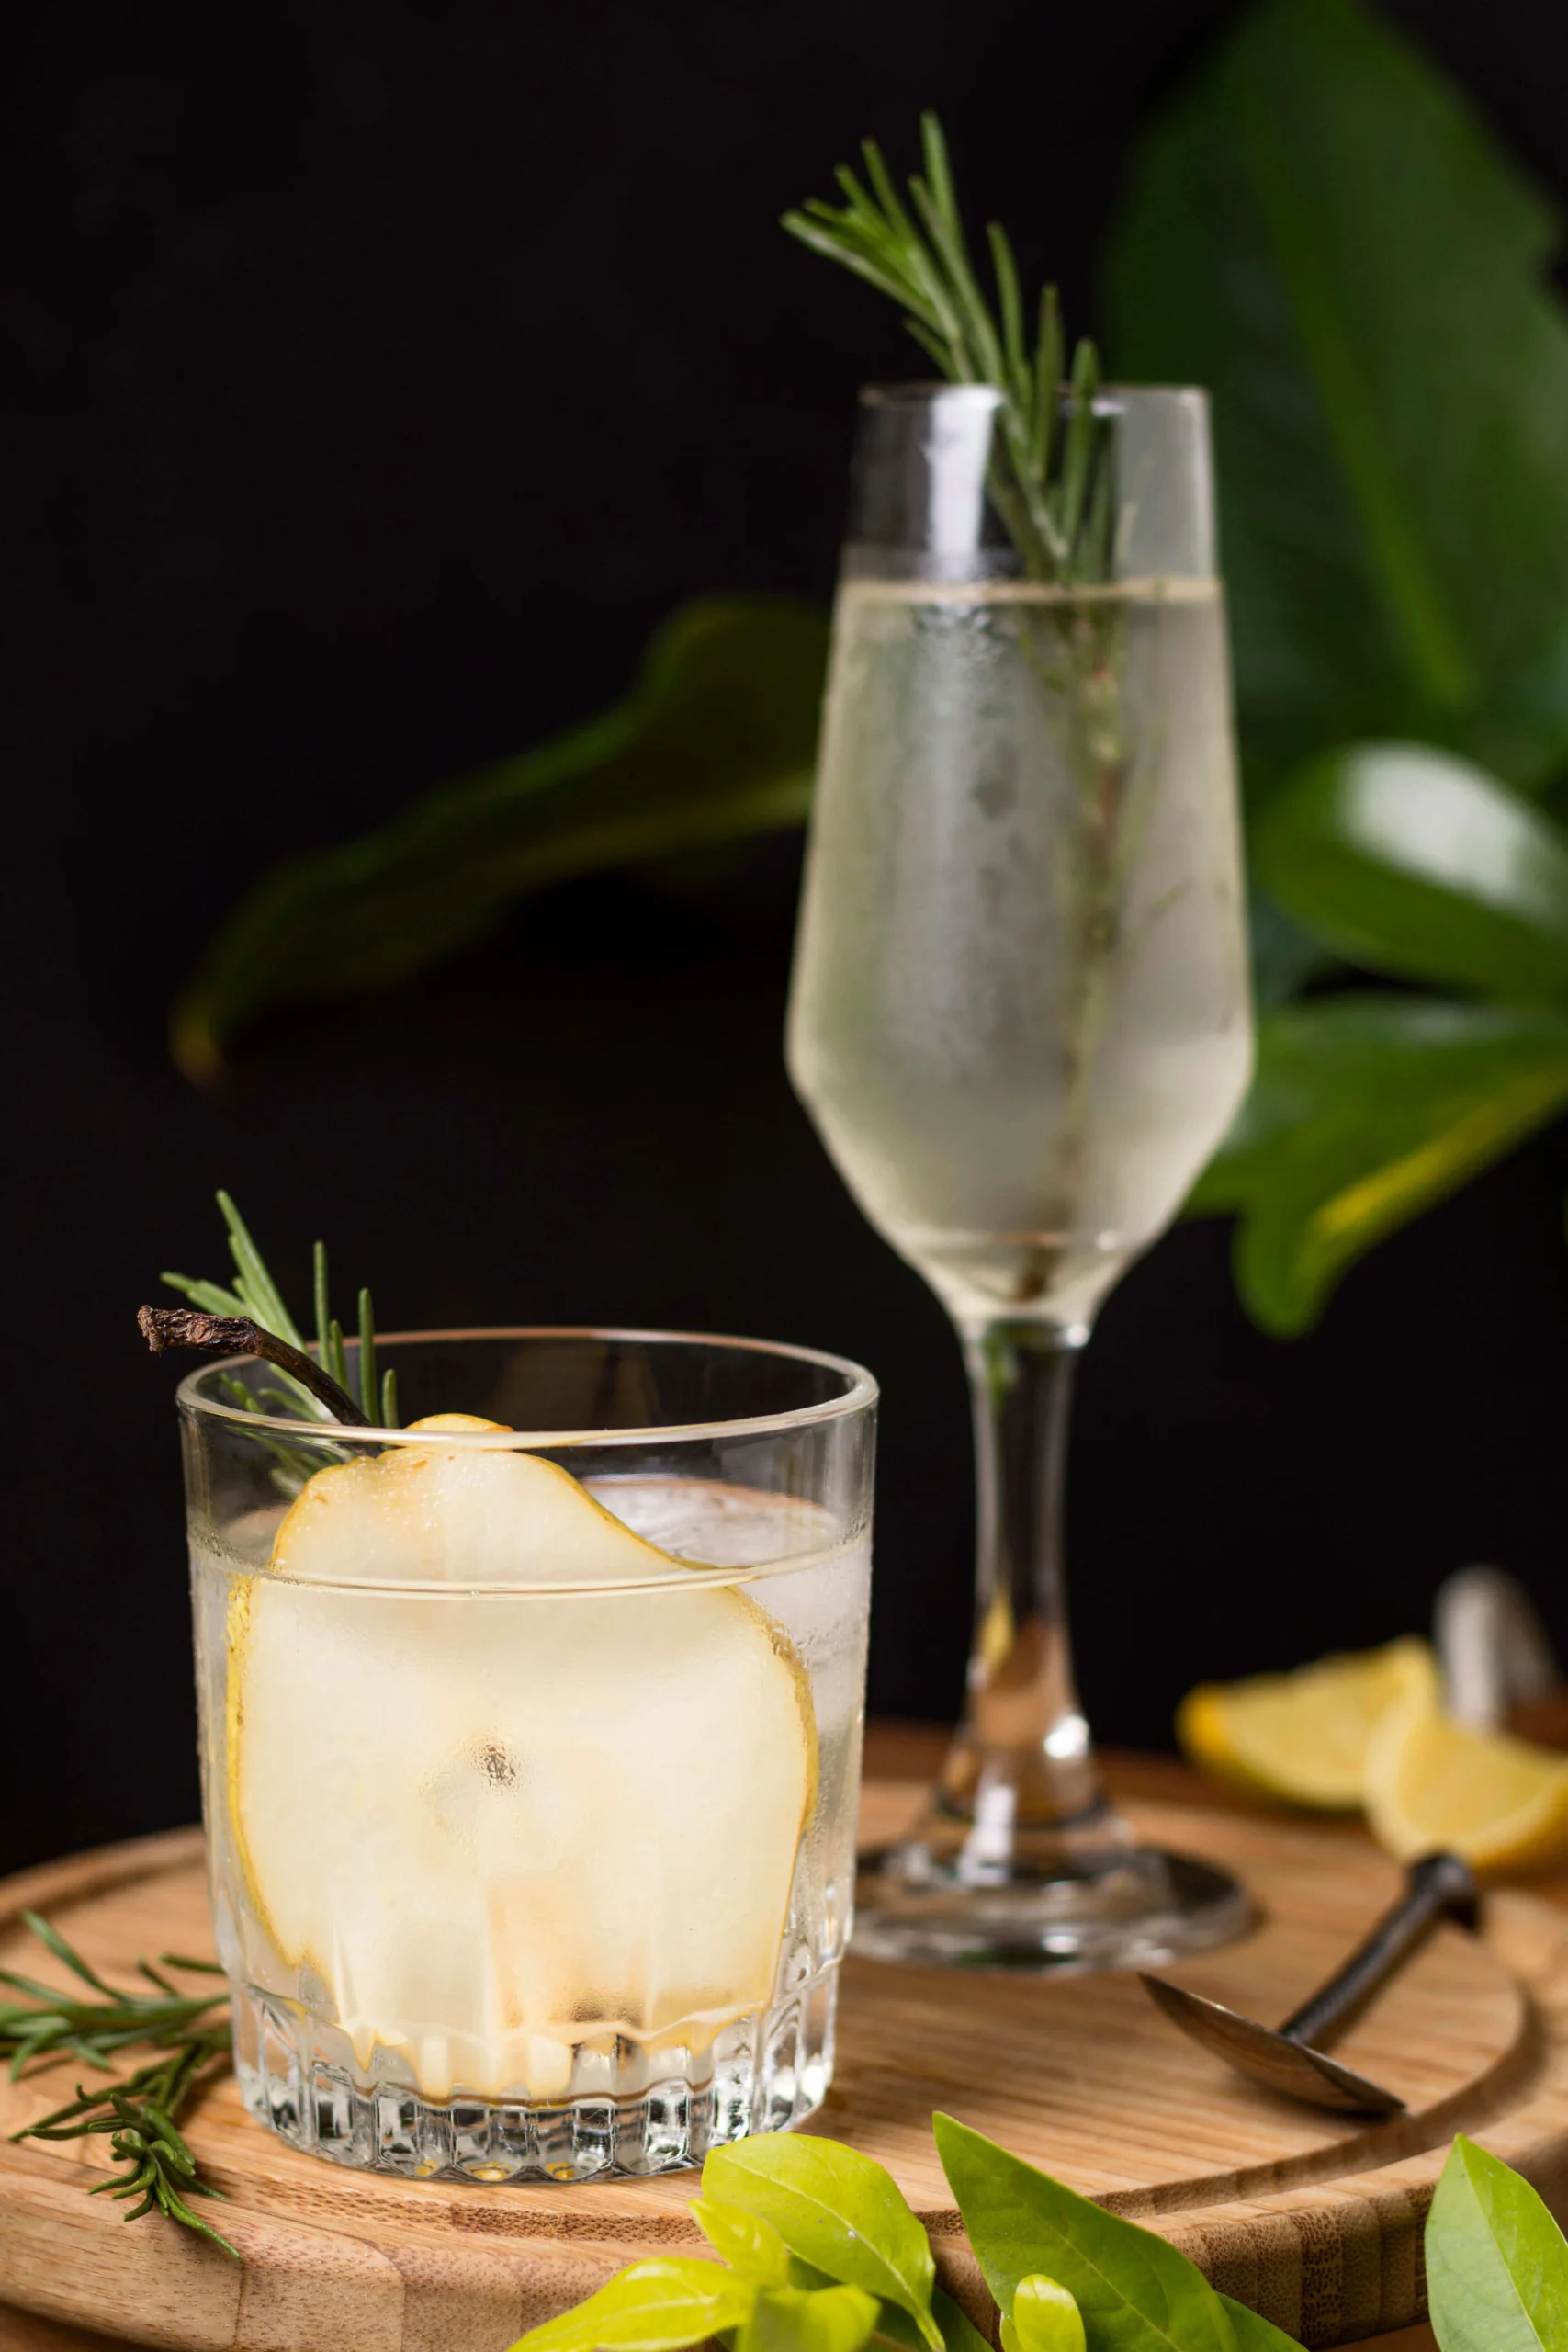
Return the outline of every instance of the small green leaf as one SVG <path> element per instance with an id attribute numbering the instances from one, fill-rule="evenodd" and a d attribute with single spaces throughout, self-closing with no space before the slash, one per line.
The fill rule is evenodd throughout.
<path id="1" fill-rule="evenodd" d="M 630 696 L 604 716 L 547 744 L 427 795 L 378 831 L 323 854 L 296 859 L 264 876 L 220 929 L 173 1013 L 172 1050 L 189 1077 L 214 1075 L 235 1032 L 273 1007 L 374 990 L 411 978 L 492 927 L 513 900 L 550 883 L 803 821 L 809 801 L 829 629 L 822 615 L 783 598 L 705 600 L 678 609 L 653 639 Z"/>
<path id="2" fill-rule="evenodd" d="M 784 2241 L 771 2222 L 737 2206 L 717 2204 L 700 2199 L 691 2203 L 689 2212 L 721 2258 L 741 2277 L 763 2287 L 784 2287 L 791 2284 L 791 2257 Z"/>
<path id="3" fill-rule="evenodd" d="M 1562 2232 L 1533 2187 L 1506 2165 L 1461 2134 L 1456 2138 L 1432 2203 L 1425 2233 L 1427 2288 L 1432 2324 L 1443 2352 L 1560 2352 L 1568 2343 L 1568 2247 Z"/>
<path id="4" fill-rule="evenodd" d="M 739 2207 L 773 2223 L 793 2254 L 831 2278 L 897 2305 L 913 2319 L 931 2352 L 944 2352 L 942 2332 L 931 2312 L 935 2264 L 928 2236 L 888 2174 L 872 2160 L 840 2143 L 821 2138 L 778 2136 L 747 2140 L 716 2150 L 705 2160 L 703 2176 L 704 2195 L 713 2202 Z"/>
<path id="5" fill-rule="evenodd" d="M 721 2330 L 744 2326 L 751 2312 L 758 2290 L 719 2265 L 691 2257 L 666 2257 L 640 2262 L 619 2273 L 581 2304 L 530 2331 L 511 2348 L 515 2352 L 679 2352 L 679 2348 L 701 2343 Z"/>
<path id="6" fill-rule="evenodd" d="M 1003 2317 L 1000 2331 L 1002 2352 L 1086 2352 L 1086 2335 L 1081 2314 L 1074 2296 L 1055 2279 L 1039 2273 L 1024 2277 L 1016 2290 L 1010 2314 Z"/>
<path id="7" fill-rule="evenodd" d="M 1075 2298 L 1093 2352 L 1235 2352 L 1234 2330 L 1220 2299 L 1193 2264 L 1164 2240 L 1096 2206 L 944 2114 L 932 2119 L 938 2148 L 976 2255 L 998 2304 L 1010 2312 L 1023 2279 L 1040 2272 L 1059 2282 Z"/>
<path id="8" fill-rule="evenodd" d="M 1255 1081 L 1235 1123 L 1188 1202 L 1190 1213 L 1240 1212 L 1235 1255 L 1237 1286 L 1255 1321 L 1280 1337 L 1296 1334 L 1314 1322 L 1337 1283 L 1359 1255 L 1515 1147 L 1568 1102 L 1568 1013 L 1455 1003 L 1410 996 L 1347 994 L 1274 1011 L 1260 1021 Z"/>
<path id="9" fill-rule="evenodd" d="M 779 2286 L 759 2288 L 751 2314 L 737 2338 L 736 2352 L 859 2352 L 874 2335 L 880 2307 L 876 2298 L 852 2285 L 831 2285 L 818 2290 Z"/>
<path id="10" fill-rule="evenodd" d="M 992 2352 L 988 2342 L 953 2297 L 937 2285 L 931 2297 L 931 2314 L 941 2331 L 946 2352 Z M 926 2338 L 913 2318 L 896 2303 L 883 2299 L 873 2340 L 877 2346 L 895 2347 L 895 2352 L 929 2352 Z M 791 2260 L 791 2284 L 803 2287 L 823 2287 L 831 2283 L 825 2273 L 792 2256 Z"/>
<path id="11" fill-rule="evenodd" d="M 1418 743 L 1362 743 L 1311 761 L 1279 794 L 1252 831 L 1252 870 L 1286 911 L 1343 956 L 1374 969 L 1523 1001 L 1548 999 L 1568 991 L 1568 834 L 1546 815 L 1465 761 Z"/>
<path id="12" fill-rule="evenodd" d="M 934 2290 L 931 2301 L 931 2314 L 941 2330 L 945 2352 L 989 2352 L 987 2342 L 960 2305 L 939 2285 Z M 912 2331 L 912 2323 L 895 2306 L 885 2303 L 879 2334 L 892 2327 L 894 2340 L 906 2344 L 908 2352 L 916 2352 L 917 2340 Z M 908 2335 L 900 2334 L 899 2330 L 910 2330 Z"/>

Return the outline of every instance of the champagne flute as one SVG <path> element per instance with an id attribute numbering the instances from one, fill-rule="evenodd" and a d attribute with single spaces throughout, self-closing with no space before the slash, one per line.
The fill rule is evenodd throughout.
<path id="1" fill-rule="evenodd" d="M 964 1717 L 920 1826 L 866 1875 L 859 1946 L 887 1958 L 1076 1968 L 1140 1965 L 1226 1939 L 1247 1922 L 1246 1896 L 1223 1871 L 1140 1847 L 1105 1796 L 1074 1685 L 1062 1585 L 1062 1486 L 1071 1374 L 1101 1299 L 1130 1261 L 1166 1228 L 1230 1121 L 1251 1075 L 1252 1035 L 1224 613 L 1214 558 L 1207 402 L 1201 390 L 1107 388 L 1094 397 L 1093 480 L 1083 504 L 1100 514 L 1100 558 L 1053 582 L 1023 577 L 987 496 L 1001 394 L 987 385 L 871 387 L 863 401 L 788 1023 L 790 1075 L 837 1166 L 870 1221 L 923 1274 L 956 1322 L 972 1388 L 977 1479 L 976 1610 Z"/>

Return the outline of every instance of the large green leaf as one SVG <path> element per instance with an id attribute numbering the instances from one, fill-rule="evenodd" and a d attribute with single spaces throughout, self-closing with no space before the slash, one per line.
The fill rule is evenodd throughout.
<path id="1" fill-rule="evenodd" d="M 203 1079 L 220 1067 L 227 1041 L 244 1022 L 278 1005 L 374 989 L 412 976 L 490 927 L 513 899 L 549 882 L 802 820 L 808 806 L 828 637 L 823 616 L 784 599 L 702 601 L 677 611 L 655 637 L 628 700 L 591 724 L 417 802 L 384 830 L 323 854 L 293 860 L 264 878 L 219 933 L 174 1012 L 173 1050 L 186 1073 Z"/>
<path id="2" fill-rule="evenodd" d="M 1506 1153 L 1568 1102 L 1568 1012 L 1485 1006 L 1394 995 L 1346 995 L 1274 1011 L 1259 1023 L 1258 1067 L 1253 1087 L 1230 1134 L 1190 1197 L 1190 1211 L 1237 1211 L 1236 1278 L 1245 1304 L 1261 1327 L 1281 1336 L 1297 1334 L 1315 1320 L 1338 1278 L 1370 1248 Z"/>
<path id="3" fill-rule="evenodd" d="M 1272 801 L 1252 831 L 1254 872 L 1290 914 L 1343 954 L 1373 968 L 1517 999 L 1551 998 L 1568 992 L 1568 834 L 1551 819 L 1468 763 L 1421 745 L 1373 743 L 1326 753 L 1309 763 Z"/>
<path id="4" fill-rule="evenodd" d="M 1022 2281 L 1039 2272 L 1058 2282 L 1077 2303 L 1092 2352 L 1235 2352 L 1235 2336 L 1222 2300 L 1193 2264 L 1170 2244 L 1084 2199 L 953 2119 L 939 2113 L 932 2120 L 939 2153 L 987 2285 L 1003 2312 L 1011 2315 Z"/>
<path id="5" fill-rule="evenodd" d="M 1427 2220 L 1425 2241 L 1429 2306 L 1435 2331 L 1444 2352 L 1562 2352 L 1568 2344 L 1568 2244 L 1536 2189 L 1503 2163 L 1461 2134 L 1447 2160 Z"/>
<path id="6" fill-rule="evenodd" d="M 1238 697 L 1249 793 L 1256 795 L 1325 744 L 1374 736 L 1416 735 L 1466 748 L 1518 784 L 1544 780 L 1568 741 L 1568 313 L 1546 279 L 1560 224 L 1491 141 L 1461 92 L 1357 0 L 1269 0 L 1250 12 L 1145 143 L 1107 266 L 1111 357 L 1127 379 L 1205 383 L 1213 394 L 1224 570 L 1231 593 Z"/>

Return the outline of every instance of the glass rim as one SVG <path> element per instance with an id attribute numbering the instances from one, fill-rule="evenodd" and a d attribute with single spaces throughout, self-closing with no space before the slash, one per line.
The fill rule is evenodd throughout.
<path id="1" fill-rule="evenodd" d="M 323 1444 L 368 1442 L 380 1445 L 485 1451 L 549 1450 L 575 1446 L 615 1447 L 766 1435 L 850 1418 L 876 1405 L 880 1392 L 876 1378 L 852 1359 L 803 1345 L 714 1333 L 642 1328 L 551 1326 L 460 1327 L 376 1334 L 376 1351 L 421 1344 L 566 1340 L 701 1347 L 784 1359 L 833 1371 L 847 1382 L 843 1395 L 778 1412 L 622 1428 L 426 1431 L 292 1418 L 254 1411 L 198 1393 L 197 1384 L 229 1366 L 265 1360 L 242 1354 L 209 1361 L 183 1376 L 175 1390 L 176 1408 L 194 1419 L 205 1418 L 264 1434 L 303 1438 Z M 344 1334 L 344 1347 L 357 1349 L 357 1338 Z"/>
<path id="2" fill-rule="evenodd" d="M 863 406 L 928 405 L 942 397 L 971 398 L 986 394 L 993 406 L 999 406 L 1006 397 L 1005 388 L 987 381 L 953 381 L 944 378 L 868 382 L 859 387 L 858 402 Z M 1199 385 L 1101 382 L 1095 388 L 1095 408 L 1113 415 L 1134 402 L 1208 402 L 1208 388 Z M 1057 387 L 1060 399 L 1069 401 L 1073 396 L 1072 383 L 1064 381 Z"/>

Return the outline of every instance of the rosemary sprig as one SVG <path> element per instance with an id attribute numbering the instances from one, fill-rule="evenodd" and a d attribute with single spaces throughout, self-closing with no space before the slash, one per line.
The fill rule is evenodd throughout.
<path id="1" fill-rule="evenodd" d="M 116 2163 L 127 2169 L 88 2191 L 132 2202 L 127 2220 L 157 2211 L 206 2237 L 238 2260 L 238 2250 L 190 2209 L 189 2198 L 223 2195 L 198 2177 L 196 2160 L 174 2120 L 202 2077 L 229 2057 L 230 2030 L 226 2016 L 229 1990 L 186 1996 L 164 1973 L 164 1969 L 221 1976 L 214 1963 L 165 1953 L 158 1965 L 141 1959 L 138 1971 L 152 1988 L 151 1993 L 110 1987 L 47 1919 L 24 1911 L 23 1921 L 54 1956 L 97 1997 L 90 1999 L 2 1968 L 0 1983 L 24 1999 L 0 2002 L 0 2051 L 14 2081 L 32 2064 L 68 2055 L 109 2074 L 119 2052 L 139 2044 L 161 2053 L 126 2077 L 95 2091 L 77 2086 L 76 2097 L 12 2137 L 52 2141 L 107 2134 Z"/>
<path id="2" fill-rule="evenodd" d="M 992 221 L 986 231 L 998 303 L 993 311 L 973 268 L 941 122 L 930 110 L 920 118 L 925 172 L 908 180 L 908 203 L 900 198 L 875 141 L 863 141 L 865 180 L 846 165 L 835 173 L 844 204 L 815 199 L 784 216 L 783 226 L 808 247 L 846 267 L 901 305 L 907 329 L 944 376 L 953 382 L 993 384 L 1003 397 L 987 487 L 1028 577 L 1067 584 L 1102 581 L 1110 575 L 1113 521 L 1105 427 L 1094 410 L 1101 373 L 1095 345 L 1085 338 L 1077 344 L 1066 399 L 1063 399 L 1064 341 L 1056 288 L 1047 285 L 1040 298 L 1032 347 L 1026 341 L 1018 269 L 1006 231 Z"/>
<path id="3" fill-rule="evenodd" d="M 223 1318 L 245 1318 L 302 1354 L 307 1345 L 231 1196 L 221 1189 L 216 1196 L 227 1230 L 236 1276 L 231 1288 L 174 1272 L 164 1272 L 159 1278 L 205 1313 Z M 378 1383 L 374 1323 L 370 1292 L 362 1287 L 357 1299 L 358 1362 L 351 1373 L 341 1323 L 330 1314 L 326 1247 L 319 1240 L 313 1245 L 312 1281 L 317 1359 L 331 1383 L 357 1396 L 361 1420 L 368 1427 L 398 1427 L 396 1374 L 389 1367 Z M 299 1380 L 287 1373 L 288 1390 L 242 1391 L 235 1400 L 249 1410 L 267 1401 L 279 1403 L 290 1417 L 329 1420 L 333 1411 Z"/>

